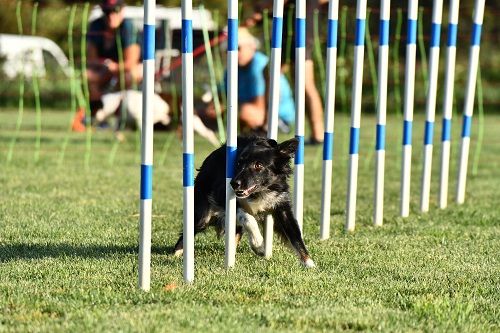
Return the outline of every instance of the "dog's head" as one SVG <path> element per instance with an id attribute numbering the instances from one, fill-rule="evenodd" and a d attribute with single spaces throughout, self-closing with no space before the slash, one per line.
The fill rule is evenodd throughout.
<path id="1" fill-rule="evenodd" d="M 289 189 L 286 180 L 291 173 L 290 160 L 294 155 L 298 146 L 298 140 L 294 138 L 278 144 L 275 140 L 257 137 L 247 139 L 248 143 L 240 151 L 236 160 L 235 175 L 231 182 L 231 185 L 237 197 L 241 199 L 260 192 L 270 189 Z"/>

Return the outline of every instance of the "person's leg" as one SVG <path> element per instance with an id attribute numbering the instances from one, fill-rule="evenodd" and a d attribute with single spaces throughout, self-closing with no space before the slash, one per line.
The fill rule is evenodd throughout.
<path id="1" fill-rule="evenodd" d="M 323 142 L 324 129 L 323 118 L 323 106 L 322 102 L 321 97 L 316 87 L 314 76 L 314 64 L 311 59 L 307 59 L 305 65 L 305 95 L 306 109 L 308 112 L 308 116 L 311 128 L 311 139 L 317 142 Z"/>

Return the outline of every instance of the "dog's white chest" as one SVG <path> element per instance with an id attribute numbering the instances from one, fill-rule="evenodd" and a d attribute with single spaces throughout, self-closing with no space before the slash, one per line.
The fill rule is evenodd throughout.
<path id="1" fill-rule="evenodd" d="M 262 195 L 256 198 L 252 199 L 248 198 L 242 199 L 238 199 L 238 201 L 243 208 L 251 215 L 256 215 L 259 213 L 272 209 L 275 205 L 283 200 L 282 195 L 276 195 L 276 193 L 272 193 L 268 194 Z"/>

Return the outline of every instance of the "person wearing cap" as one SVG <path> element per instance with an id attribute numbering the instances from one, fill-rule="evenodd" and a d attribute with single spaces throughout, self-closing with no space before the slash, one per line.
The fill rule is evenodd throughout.
<path id="1" fill-rule="evenodd" d="M 305 54 L 306 58 L 305 67 L 305 101 L 307 114 L 311 130 L 311 135 L 310 140 L 305 143 L 310 144 L 319 144 L 323 142 L 324 129 L 323 114 L 323 104 L 318 90 L 315 83 L 314 74 L 314 63 L 312 57 L 312 51 L 314 47 L 313 24 L 313 15 L 315 10 L 321 10 L 322 5 L 328 3 L 328 0 L 306 0 L 306 50 Z M 254 8 L 254 12 L 250 17 L 246 19 L 245 24 L 250 27 L 262 21 L 263 8 L 272 9 L 268 12 L 272 13 L 273 0 L 261 0 L 255 2 Z M 290 6 L 295 5 L 296 0 L 285 0 L 283 22 L 288 22 L 288 15 L 295 15 L 295 11 L 289 11 Z M 296 38 L 292 38 L 292 44 L 290 56 L 292 66 L 295 60 L 294 42 Z M 283 40 L 286 40 L 288 24 L 284 24 L 283 31 Z M 282 47 L 282 51 L 285 52 L 285 47 Z M 287 58 L 283 54 L 282 59 Z"/>
<path id="2" fill-rule="evenodd" d="M 137 84 L 142 80 L 142 65 L 140 61 L 141 50 L 137 40 L 137 33 L 134 28 L 132 21 L 123 17 L 124 5 L 123 0 L 103 0 L 100 5 L 103 12 L 103 16 L 91 22 L 87 38 L 87 61 L 88 67 L 87 72 L 89 84 L 91 108 L 93 112 L 101 106 L 100 99 L 105 89 L 112 90 L 120 87 L 120 59 L 119 50 L 120 46 L 123 56 L 123 71 L 125 75 L 125 87 L 130 88 L 134 83 Z"/>
<path id="3" fill-rule="evenodd" d="M 266 116 L 266 70 L 269 60 L 267 56 L 258 50 L 259 46 L 259 41 L 245 28 L 238 28 L 238 94 L 239 116 L 240 124 L 243 130 L 247 129 L 257 133 L 261 133 L 265 132 Z M 282 122 L 289 124 L 294 121 L 295 108 L 292 94 L 290 86 L 285 76 L 281 74 L 280 83 L 280 94 L 279 117 Z"/>

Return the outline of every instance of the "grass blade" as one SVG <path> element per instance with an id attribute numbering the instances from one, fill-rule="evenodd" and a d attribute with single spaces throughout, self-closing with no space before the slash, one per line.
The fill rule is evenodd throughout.
<path id="1" fill-rule="evenodd" d="M 21 71 L 19 75 L 19 91 L 18 114 L 15 131 L 10 143 L 7 155 L 7 162 L 10 163 L 13 157 L 14 147 L 22 124 L 24 109 L 24 92 L 25 88 L 24 79 L 25 81 L 24 72 L 24 58 L 22 61 L 22 67 Z M 18 0 L 16 6 L 16 17 L 19 35 L 23 35 L 23 31 L 21 11 L 21 0 Z"/>

